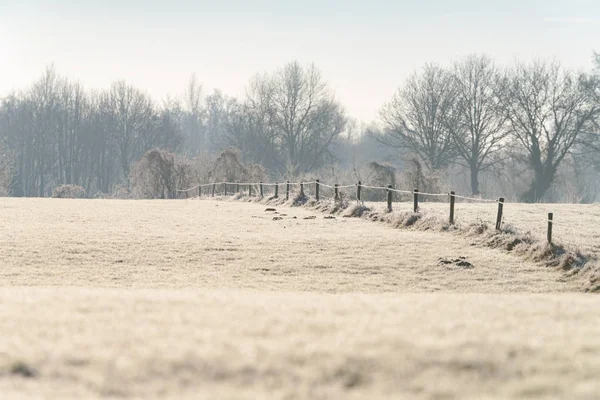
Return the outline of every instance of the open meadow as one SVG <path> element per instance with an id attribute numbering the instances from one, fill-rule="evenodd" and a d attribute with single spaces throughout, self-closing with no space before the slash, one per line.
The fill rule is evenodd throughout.
<path id="1" fill-rule="evenodd" d="M 277 399 L 386 398 L 417 399 L 600 399 L 600 309 L 597 295 L 582 293 L 578 278 L 499 249 L 481 246 L 459 233 L 400 229 L 357 218 L 330 217 L 309 208 L 277 206 L 275 213 L 254 202 L 197 200 L 161 200 L 151 201 L 36 199 L 5 198 L 0 200 L 0 387 L 1 399 L 108 398 Z M 600 212 L 597 206 L 552 206 L 559 222 L 556 235 L 596 253 Z M 515 217 L 531 230 L 538 219 L 543 234 L 545 207 L 514 205 Z M 478 217 L 494 205 L 457 204 L 457 220 Z M 446 204 L 425 204 L 425 208 L 446 218 Z M 561 215 L 578 218 L 586 228 L 563 224 Z"/>

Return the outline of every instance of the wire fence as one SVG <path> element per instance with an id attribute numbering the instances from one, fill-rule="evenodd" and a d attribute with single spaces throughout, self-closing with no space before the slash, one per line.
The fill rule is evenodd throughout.
<path id="1" fill-rule="evenodd" d="M 292 197 L 298 195 L 305 197 L 313 197 L 317 201 L 329 200 L 336 201 L 346 198 L 354 197 L 357 202 L 364 204 L 367 199 L 365 191 L 378 192 L 378 196 L 371 196 L 371 201 L 386 202 L 388 212 L 393 212 L 393 203 L 398 201 L 398 196 L 407 196 L 412 197 L 412 211 L 417 214 L 420 210 L 420 202 L 432 200 L 439 202 L 447 202 L 449 206 L 449 214 L 448 221 L 451 225 L 455 224 L 456 209 L 455 205 L 458 200 L 471 203 L 497 203 L 495 226 L 496 231 L 502 231 L 504 223 L 504 211 L 505 199 L 501 197 L 497 199 L 488 199 L 480 197 L 472 197 L 459 195 L 452 191 L 448 193 L 434 193 L 422 192 L 417 189 L 409 190 L 394 189 L 392 185 L 384 186 L 363 185 L 360 181 L 354 184 L 326 184 L 318 179 L 311 181 L 292 182 L 288 181 L 280 183 L 274 182 L 231 182 L 225 181 L 200 184 L 190 188 L 176 190 L 180 197 L 187 198 L 191 196 L 208 196 L 209 197 L 235 195 L 243 195 L 276 198 L 284 198 L 288 200 Z M 547 213 L 547 241 L 552 245 L 552 234 L 554 222 L 554 213 Z M 323 193 L 325 188 L 329 193 Z"/>

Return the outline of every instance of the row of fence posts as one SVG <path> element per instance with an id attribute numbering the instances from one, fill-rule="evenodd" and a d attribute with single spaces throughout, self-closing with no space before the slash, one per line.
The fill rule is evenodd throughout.
<path id="1" fill-rule="evenodd" d="M 495 229 L 501 231 L 503 216 L 503 207 L 505 199 L 501 197 L 497 201 L 498 205 Z M 449 195 L 450 199 L 450 205 L 449 222 L 452 226 L 455 222 L 455 192 L 451 191 Z M 553 217 L 553 213 L 548 213 L 547 242 L 552 244 Z M 391 184 L 387 186 L 387 208 L 388 212 L 392 212 L 393 193 L 393 188 Z M 418 212 L 419 208 L 419 189 L 413 189 L 413 212 Z M 320 201 L 320 179 L 315 179 L 315 197 L 316 201 Z M 356 187 L 356 197 L 358 201 L 362 201 L 362 182 L 358 181 Z M 290 180 L 286 181 L 285 199 L 289 201 L 290 191 Z M 335 200 L 339 200 L 339 184 L 334 184 L 334 196 Z M 279 183 L 274 184 L 275 191 L 274 198 L 279 198 Z M 264 194 L 263 182 L 259 182 L 259 194 L 262 198 Z M 304 183 L 300 181 L 300 195 L 304 197 Z M 215 197 L 216 183 L 212 183 L 212 189 L 211 196 Z M 248 196 L 252 196 L 252 184 L 248 184 Z M 223 183 L 224 186 L 223 191 L 225 196 L 227 196 L 227 183 Z M 202 186 L 198 186 L 198 196 L 202 197 Z M 240 184 L 236 182 L 236 193 L 240 193 Z"/>

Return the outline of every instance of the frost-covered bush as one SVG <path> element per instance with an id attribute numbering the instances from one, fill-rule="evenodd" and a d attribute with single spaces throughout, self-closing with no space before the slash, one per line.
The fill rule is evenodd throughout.
<path id="1" fill-rule="evenodd" d="M 86 198 L 86 192 L 84 188 L 80 186 L 76 185 L 68 184 L 58 186 L 53 190 L 52 195 L 53 198 L 72 198 L 70 199 L 79 198 Z"/>

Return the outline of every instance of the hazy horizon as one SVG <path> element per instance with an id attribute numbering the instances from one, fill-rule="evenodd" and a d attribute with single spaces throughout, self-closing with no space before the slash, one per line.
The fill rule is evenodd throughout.
<path id="1" fill-rule="evenodd" d="M 4 62 L 0 64 L 0 96 L 27 87 L 42 74 L 45 67 L 52 64 L 61 75 L 80 81 L 87 87 L 97 89 L 108 87 L 114 80 L 124 80 L 146 91 L 156 100 L 181 95 L 192 73 L 203 85 L 205 95 L 218 88 L 230 96 L 242 96 L 250 78 L 260 72 L 272 71 L 293 60 L 316 64 L 351 117 L 367 122 L 376 118 L 378 110 L 411 73 L 428 61 L 446 65 L 468 53 L 487 53 L 501 65 L 508 65 L 516 60 L 527 61 L 533 58 L 556 59 L 569 68 L 590 69 L 592 52 L 600 50 L 600 4 L 594 1 L 582 0 L 567 2 L 554 0 L 521 2 L 510 0 L 497 5 L 480 4 L 472 0 L 462 0 L 450 5 L 438 0 L 422 4 L 415 2 L 372 1 L 367 4 L 351 1 L 305 2 L 227 1 L 216 3 L 174 0 L 167 3 L 154 1 L 106 1 L 99 5 L 60 0 L 54 2 L 25 0 L 16 5 L 0 0 L 0 46 L 4 51 Z"/>

